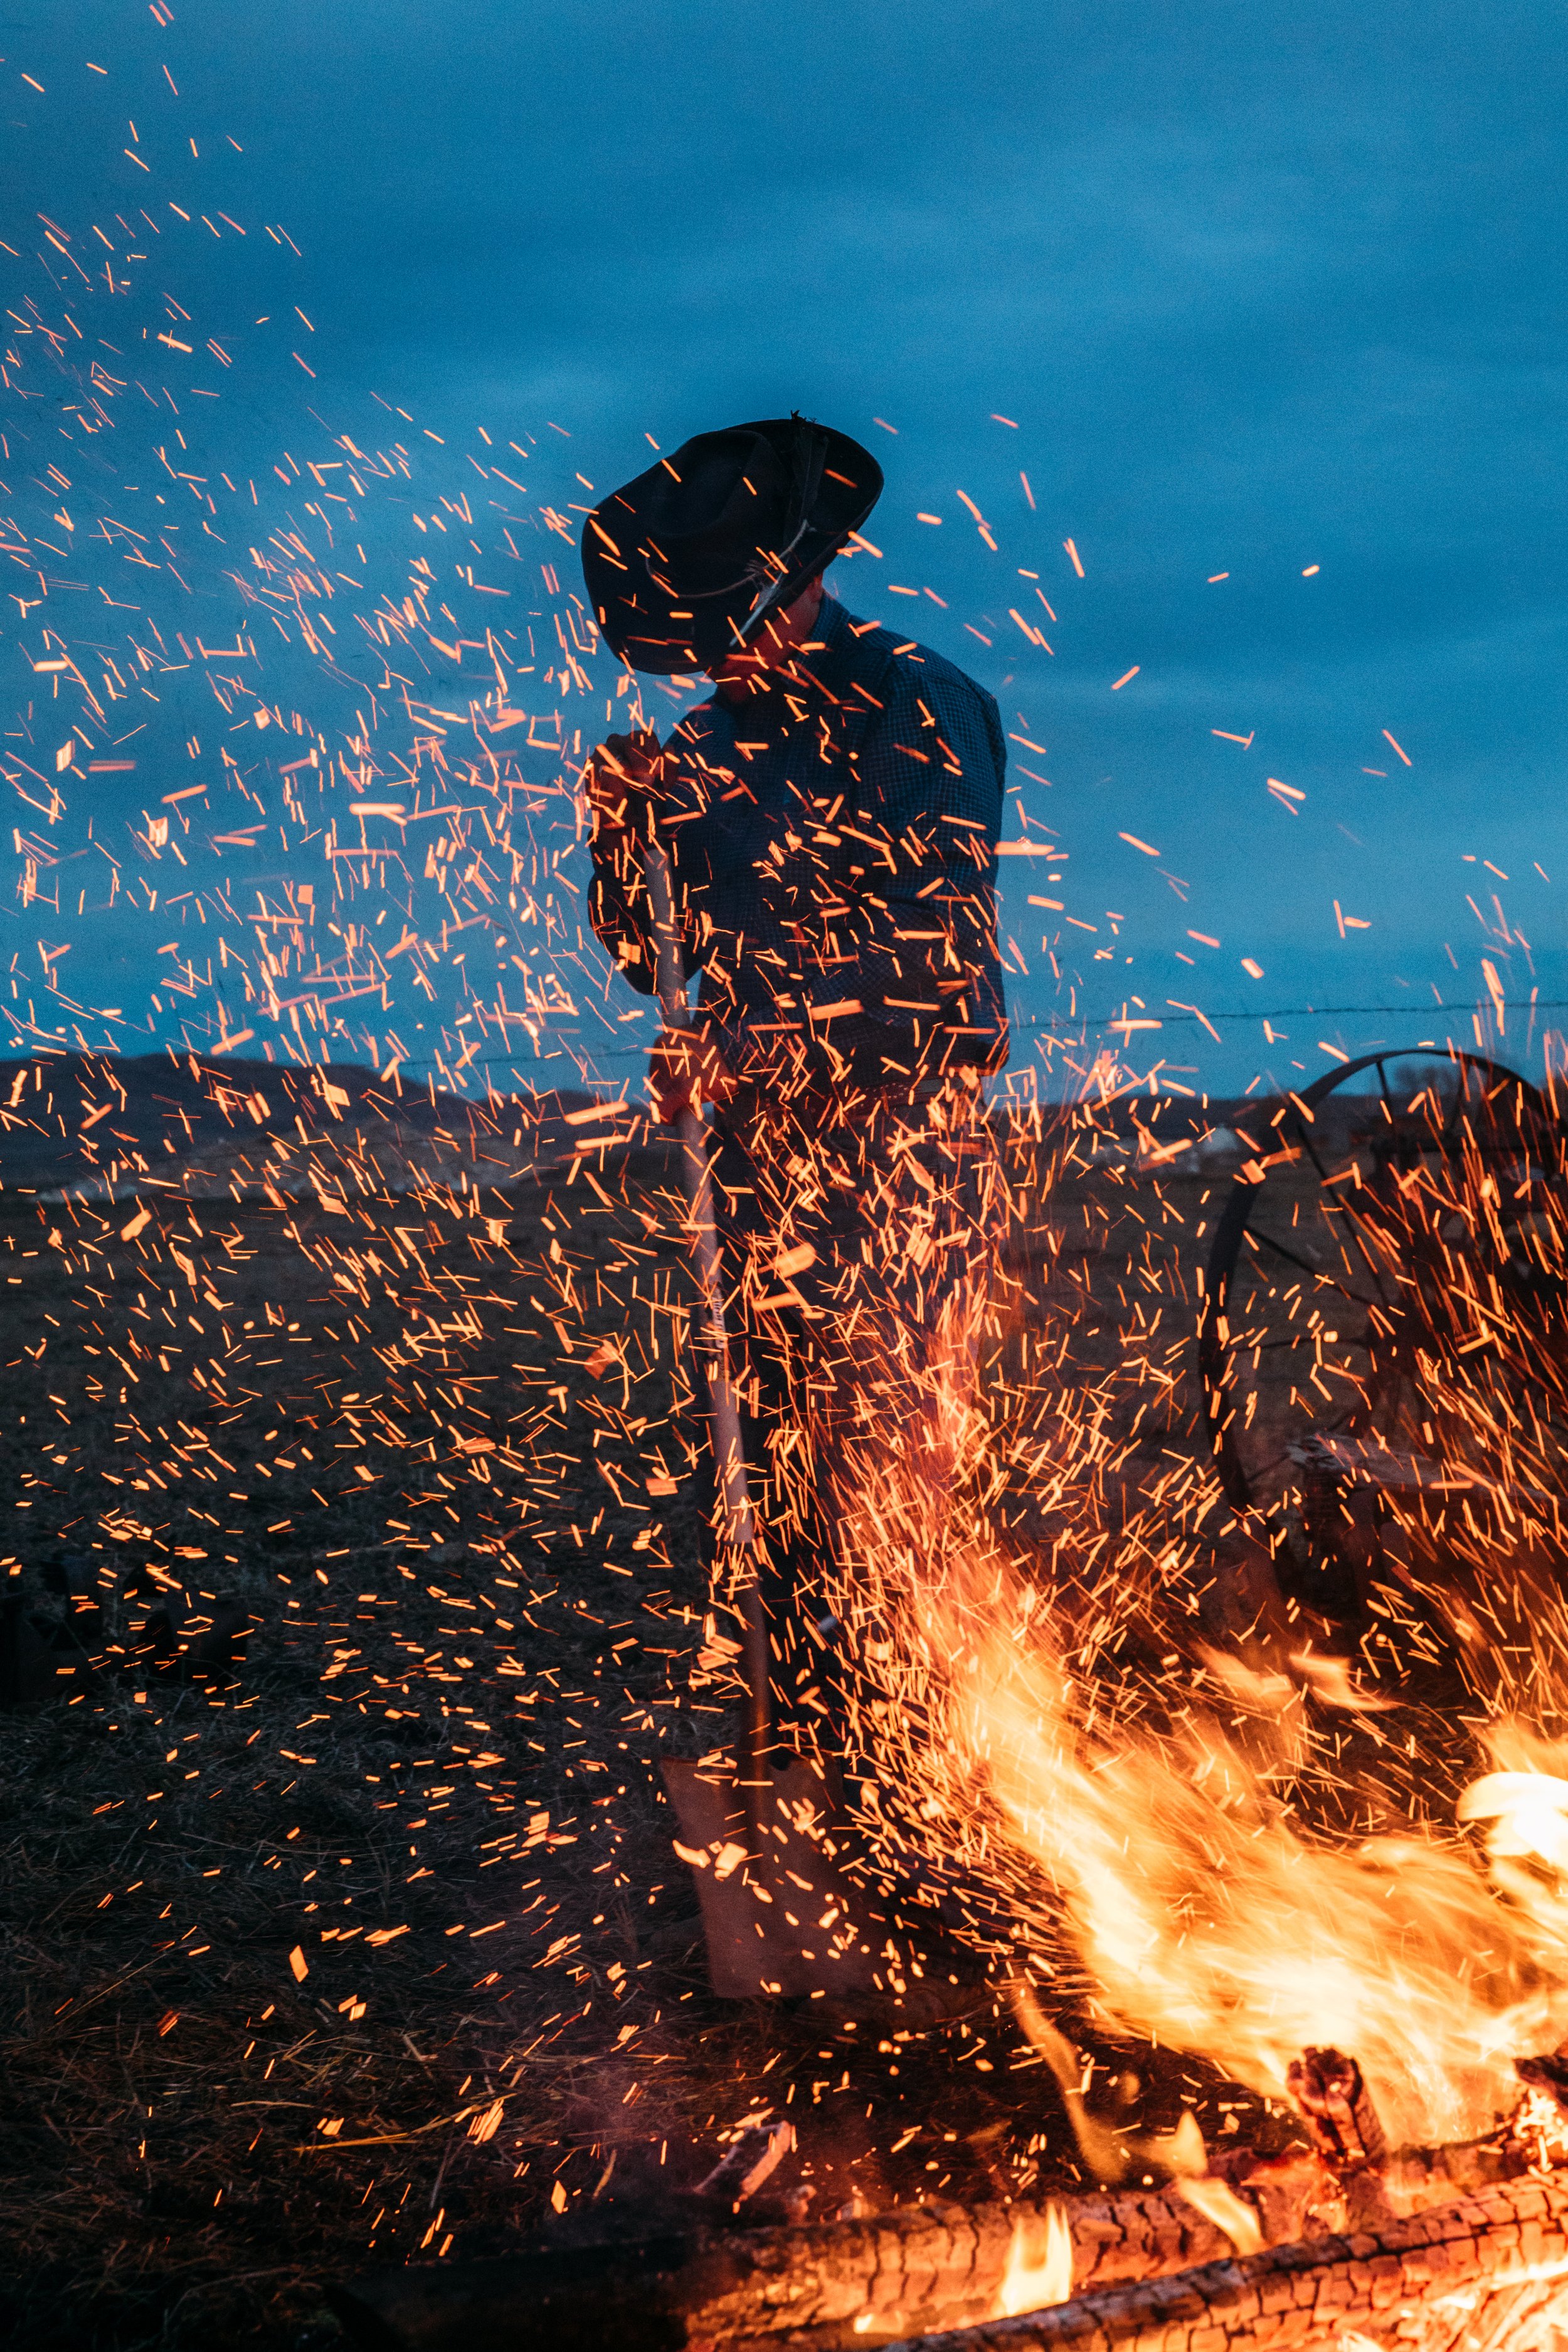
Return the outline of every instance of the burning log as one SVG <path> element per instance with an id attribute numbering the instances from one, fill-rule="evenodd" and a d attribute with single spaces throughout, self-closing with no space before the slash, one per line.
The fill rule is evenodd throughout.
<path id="1" fill-rule="evenodd" d="M 1345 2168 L 1375 2162 L 1386 2153 L 1386 2137 L 1356 2062 L 1331 2049 L 1309 2048 L 1288 2068 L 1287 2087 L 1293 2101 L 1306 2122 L 1317 2152 L 1331 2166 Z"/>
<path id="2" fill-rule="evenodd" d="M 1262 2244 L 1330 2243 L 1329 2231 L 1386 2230 L 1397 2216 L 1455 2204 L 1523 2169 L 1527 2158 L 1517 2147 L 1479 2144 L 1393 2158 L 1341 2178 L 1311 2154 L 1266 2162 L 1239 2157 L 1216 2164 L 1216 2179 L 1143 2191 L 1007 2204 L 932 2206 L 795 2228 L 729 2230 L 679 2214 L 631 2242 L 542 2249 L 518 2256 L 378 2272 L 329 2294 L 351 2343 L 384 2352 L 499 2352 L 522 2339 L 542 2348 L 615 2344 L 618 2352 L 774 2352 L 785 2337 L 793 2352 L 844 2352 L 926 2330 L 971 2328 L 1006 2306 L 1005 2285 L 1025 2247 L 1041 2245 L 1064 2219 L 1072 2267 L 1060 2284 L 1079 2300 L 1145 2290 L 1152 2280 L 1232 2270 L 1233 2236 L 1199 2207 L 1216 2185 L 1256 2214 Z"/>
<path id="3" fill-rule="evenodd" d="M 1560 2344 L 1568 2325 L 1568 2169 L 1497 2185 L 1475 2197 L 1374 2230 L 1311 2239 L 1068 2302 L 1022 2317 L 903 2341 L 887 2352 L 1045 2352 L 1064 2346 L 1089 2352 L 1222 2352 L 1229 2347 L 1418 2347 L 1421 2352 L 1457 2352 L 1458 2347 L 1542 2352 Z"/>

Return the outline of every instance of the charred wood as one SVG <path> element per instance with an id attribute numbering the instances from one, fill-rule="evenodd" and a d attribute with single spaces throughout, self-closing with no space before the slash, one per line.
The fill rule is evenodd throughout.
<path id="1" fill-rule="evenodd" d="M 1386 2137 L 1356 2061 L 1331 2048 L 1309 2048 L 1288 2069 L 1287 2087 L 1310 2132 L 1315 2149 L 1330 2165 L 1342 2168 L 1376 2162 L 1387 2153 Z"/>
<path id="2" fill-rule="evenodd" d="M 1568 2171 L 1498 2184 L 1477 2196 L 1372 2230 L 1298 2242 L 1239 2260 L 1212 2263 L 1171 2277 L 1081 2296 L 1037 2313 L 960 2330 L 904 2339 L 887 2352 L 1226 2352 L 1226 2347 L 1291 2347 L 1291 2352 L 1327 2352 L 1328 2347 L 1399 2347 L 1405 2352 L 1555 2352 L 1568 2328 Z"/>
<path id="3" fill-rule="evenodd" d="M 786 2337 L 793 2352 L 847 2352 L 900 2336 L 968 2327 L 995 2312 L 1017 2232 L 1041 2232 L 1058 2200 L 1070 2230 L 1075 2298 L 1227 2263 L 1232 2239 L 1175 2184 L 1142 2192 L 974 2206 L 936 2205 L 794 2228 L 717 2230 L 700 2218 L 636 2238 L 588 2247 L 542 2247 L 513 2256 L 374 2273 L 329 2294 L 351 2343 L 385 2352 L 510 2352 L 521 2336 L 543 2352 L 614 2344 L 622 2352 L 775 2352 Z M 1235 2157 L 1215 2172 L 1256 2213 L 1265 2246 L 1385 2227 L 1396 2217 L 1450 2204 L 1523 2169 L 1526 2158 L 1517 2147 L 1486 2143 L 1402 2155 L 1340 2177 L 1310 2154 L 1265 2162 Z"/>

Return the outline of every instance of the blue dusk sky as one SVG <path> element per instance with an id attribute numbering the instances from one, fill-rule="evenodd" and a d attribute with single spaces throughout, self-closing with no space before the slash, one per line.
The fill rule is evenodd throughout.
<path id="1" fill-rule="evenodd" d="M 1 407 L 7 532 L 53 551 L 30 572 L 12 537 L 1 751 L 45 898 L 5 895 L 16 1034 L 138 1043 L 263 1030 L 222 957 L 205 994 L 157 994 L 171 940 L 205 972 L 222 922 L 195 906 L 217 869 L 237 909 L 318 870 L 321 847 L 267 847 L 283 761 L 229 763 L 257 691 L 320 745 L 353 736 L 372 675 L 353 612 L 403 598 L 411 551 L 438 562 L 455 640 L 508 617 L 513 698 L 533 717 L 518 772 L 549 782 L 542 714 L 560 709 L 563 747 L 602 732 L 614 666 L 589 654 L 559 694 L 540 681 L 576 558 L 550 526 L 698 429 L 799 407 L 867 440 L 889 477 L 864 554 L 833 572 L 844 602 L 956 658 L 996 694 L 1015 742 L 1007 833 L 1059 852 L 1002 863 L 1003 930 L 1016 944 L 1016 1067 L 1028 1068 L 1055 1022 L 1212 1091 L 1300 1083 L 1371 1042 L 1474 1041 L 1469 1009 L 1501 992 L 1505 1054 L 1534 1064 L 1568 997 L 1563 735 L 1568 41 L 1545 0 L 1061 5 L 1061 0 L 668 0 L 428 1 L 12 0 L 0 19 L 1 254 L 14 333 Z M 326 667 L 282 623 L 248 685 L 215 695 L 195 646 L 230 644 L 253 546 L 289 530 L 338 582 Z M 431 963 L 426 999 L 344 1000 L 334 1053 L 385 1057 L 390 1022 L 412 1067 L 450 1066 L 473 969 Z M 135 892 L 104 902 L 95 845 L 134 834 L 193 775 L 212 784 L 177 876 L 150 834 Z M 56 755 L 79 707 L 39 662 L 112 652 L 137 717 L 100 700 L 57 785 Z M 444 908 L 406 839 L 393 921 L 438 933 Z M 342 436 L 388 469 L 313 504 L 300 466 L 342 461 Z M 579 1046 L 616 1084 L 637 1079 L 637 1034 L 609 1019 Z M 412 691 L 460 721 L 468 690 L 424 668 Z M 543 932 L 521 948 L 537 980 L 552 944 Z M 161 675 L 129 668 L 154 627 Z M 256 843 L 210 842 L 251 811 Z"/>

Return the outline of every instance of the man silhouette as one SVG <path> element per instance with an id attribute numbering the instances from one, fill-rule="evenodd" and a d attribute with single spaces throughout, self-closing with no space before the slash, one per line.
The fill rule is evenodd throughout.
<path id="1" fill-rule="evenodd" d="M 584 574 L 607 644 L 637 671 L 708 673 L 715 689 L 661 744 L 646 730 L 610 738 L 589 761 L 594 928 L 634 989 L 652 993 L 656 969 L 639 846 L 654 828 L 670 860 L 687 971 L 701 974 L 693 1025 L 655 1046 L 649 1082 L 663 1118 L 691 1102 L 711 1108 L 712 1166 L 748 1464 L 767 1540 L 764 1584 L 779 1710 L 797 1738 L 837 1758 L 867 1790 L 886 1738 L 887 1689 L 869 1662 L 888 1656 L 890 1624 L 931 1568 L 970 1421 L 975 1339 L 991 1276 L 996 1167 L 980 1084 L 1007 1055 L 993 881 L 1006 752 L 994 698 L 938 654 L 853 615 L 824 591 L 824 568 L 858 534 L 883 486 L 877 461 L 850 437 L 792 415 L 699 436 L 601 502 L 583 532 Z"/>

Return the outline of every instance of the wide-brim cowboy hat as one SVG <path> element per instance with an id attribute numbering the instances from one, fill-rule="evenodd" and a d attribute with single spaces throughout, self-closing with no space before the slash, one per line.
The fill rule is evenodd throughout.
<path id="1" fill-rule="evenodd" d="M 637 670 L 663 674 L 714 669 L 753 638 L 770 613 L 791 601 L 865 522 L 883 488 L 882 470 L 868 450 L 847 436 L 794 415 L 699 435 L 603 500 L 586 520 L 581 546 L 584 580 L 602 631 L 612 650 Z"/>

